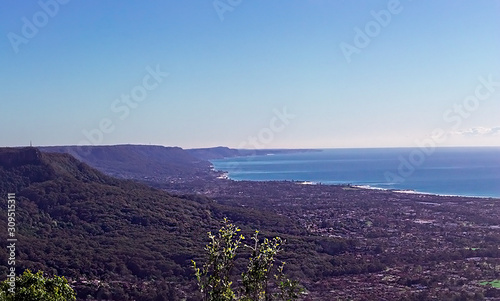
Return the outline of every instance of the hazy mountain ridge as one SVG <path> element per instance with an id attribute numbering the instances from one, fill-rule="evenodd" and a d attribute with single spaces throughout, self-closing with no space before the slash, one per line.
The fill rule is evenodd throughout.
<path id="1" fill-rule="evenodd" d="M 193 156 L 181 148 L 175 147 L 152 146 L 142 145 L 116 145 L 114 146 L 66 146 L 40 147 L 39 149 L 44 152 L 67 153 L 97 169 L 109 175 L 121 178 L 144 180 L 156 179 L 159 181 L 177 177 L 193 177 L 207 171 L 210 163 Z"/>
<path id="2" fill-rule="evenodd" d="M 216 172 L 212 171 L 210 160 L 230 157 L 289 153 L 319 151 L 306 149 L 267 149 L 263 150 L 233 149 L 226 147 L 203 148 L 186 150 L 178 147 L 172 147 L 141 145 L 115 145 L 111 146 L 61 146 L 39 147 L 42 152 L 66 153 L 108 175 L 119 178 L 140 181 L 156 187 L 167 188 L 174 191 L 185 190 L 186 186 L 196 187 L 210 181 L 215 177 Z M 176 189 L 183 186 L 185 189 Z M 170 185 L 165 187 L 166 182 Z"/>

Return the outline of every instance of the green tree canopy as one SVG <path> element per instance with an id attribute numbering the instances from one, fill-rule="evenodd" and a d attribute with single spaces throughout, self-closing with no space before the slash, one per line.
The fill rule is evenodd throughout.
<path id="1" fill-rule="evenodd" d="M 55 276 L 51 278 L 49 277 L 45 277 L 42 271 L 38 271 L 35 275 L 29 270 L 25 270 L 23 274 L 15 279 L 15 288 L 13 293 L 12 290 L 12 286 L 8 279 L 0 284 L 0 301 L 72 301 L 76 300 L 75 292 L 70 286 L 64 277 Z"/>

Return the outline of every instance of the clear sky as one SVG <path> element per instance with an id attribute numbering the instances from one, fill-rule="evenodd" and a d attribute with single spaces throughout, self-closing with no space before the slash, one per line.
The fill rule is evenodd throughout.
<path id="1" fill-rule="evenodd" d="M 155 144 L 188 148 L 217 146 L 275 148 L 377 147 L 416 146 L 423 141 L 441 146 L 500 146 L 500 1 L 426 0 L 377 1 L 317 0 L 246 0 L 146 1 L 58 0 L 22 1 L 0 1 L 0 146 L 43 145 L 108 144 Z"/>

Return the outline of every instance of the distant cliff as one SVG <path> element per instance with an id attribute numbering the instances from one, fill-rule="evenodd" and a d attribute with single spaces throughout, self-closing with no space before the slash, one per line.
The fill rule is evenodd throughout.
<path id="1" fill-rule="evenodd" d="M 203 160 L 207 160 L 220 159 L 232 157 L 247 156 L 265 155 L 274 154 L 286 154 L 291 153 L 314 152 L 320 151 L 322 150 L 308 149 L 233 149 L 226 147 L 215 147 L 211 148 L 207 148 L 189 149 L 185 151 L 193 156 Z"/>
<path id="2" fill-rule="evenodd" d="M 227 147 L 216 147 L 212 148 L 204 148 L 192 149 L 186 150 L 188 153 L 200 159 L 207 160 L 216 159 L 220 159 L 224 158 L 231 157 L 241 156 L 240 151 L 236 149 L 232 149 Z"/>
<path id="3" fill-rule="evenodd" d="M 41 164 L 42 153 L 38 149 L 29 147 L 30 148 L 0 148 L 0 166 L 9 167 L 13 167 L 30 164 L 36 165 Z"/>

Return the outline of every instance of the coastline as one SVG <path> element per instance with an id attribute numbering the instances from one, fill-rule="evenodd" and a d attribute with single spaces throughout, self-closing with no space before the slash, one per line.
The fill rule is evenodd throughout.
<path id="1" fill-rule="evenodd" d="M 407 170 L 401 171 L 401 166 L 398 167 L 398 156 L 413 148 L 400 148 L 378 149 L 364 153 L 365 149 L 328 149 L 316 150 L 324 154 L 310 156 L 300 154 L 272 156 L 267 155 L 245 156 L 245 160 L 227 157 L 209 160 L 213 170 L 217 172 L 224 173 L 224 177 L 237 181 L 289 181 L 306 182 L 310 184 L 333 185 L 349 185 L 364 189 L 385 190 L 406 194 L 419 194 L 426 195 L 466 197 L 488 199 L 500 199 L 500 193 L 497 188 L 497 171 L 499 167 L 496 158 L 498 148 L 469 148 L 451 147 L 442 149 L 426 162 L 426 166 L 412 167 L 410 174 Z M 473 159 L 465 160 L 464 154 Z M 381 159 L 380 163 L 373 164 L 373 162 Z M 469 150 L 473 153 L 463 153 Z M 384 154 L 383 150 L 390 150 Z"/>
<path id="2" fill-rule="evenodd" d="M 470 198 L 492 200 L 499 200 L 500 202 L 500 197 L 492 196 L 471 195 L 451 194 L 447 194 L 432 192 L 420 191 L 412 189 L 398 189 L 384 188 L 368 185 L 358 184 L 354 185 L 351 183 L 346 182 L 342 183 L 335 183 L 319 182 L 304 180 L 260 180 L 238 179 L 231 178 L 229 172 L 222 170 L 217 170 L 212 164 L 211 171 L 217 174 L 215 179 L 223 180 L 227 180 L 237 182 L 259 182 L 278 183 L 283 182 L 287 183 L 291 182 L 300 185 L 323 185 L 343 187 L 351 187 L 351 188 L 391 192 L 401 194 L 421 195 L 430 196 L 447 197 Z"/>
<path id="3" fill-rule="evenodd" d="M 368 186 L 322 184 L 309 181 L 279 181 L 217 180 L 213 176 L 214 182 L 205 188 L 205 195 L 215 200 L 217 204 L 255 211 L 259 210 L 284 216 L 302 226 L 302 235 L 313 237 L 317 235 L 320 249 L 339 259 L 332 268 L 335 272 L 318 282 L 324 287 L 310 290 L 315 300 L 331 300 L 331 290 L 322 290 L 334 285 L 347 296 L 359 300 L 367 297 L 358 289 L 367 283 L 388 300 L 398 300 L 391 293 L 414 290 L 417 294 L 423 291 L 432 292 L 457 288 L 451 284 L 444 284 L 453 275 L 453 280 L 459 277 L 468 283 L 467 290 L 482 288 L 477 280 L 485 278 L 486 271 L 481 265 L 476 276 L 467 275 L 463 266 L 477 260 L 496 266 L 500 257 L 496 257 L 498 244 L 489 238 L 500 227 L 498 218 L 500 202 L 496 199 L 461 196 L 446 196 L 399 190 L 378 189 Z M 383 262 L 388 263 L 370 272 L 343 274 L 348 266 L 337 267 L 339 263 L 364 262 L 369 266 L 374 263 Z M 328 248 L 327 239 L 352 243 L 353 249 L 341 254 Z M 430 279 L 443 284 L 416 287 L 406 284 L 409 277 L 420 277 L 425 280 Z M 248 218 L 247 223 L 253 227 L 258 222 Z M 303 267 L 303 259 L 293 263 Z"/>
<path id="4" fill-rule="evenodd" d="M 486 196 L 468 195 L 448 194 L 444 194 L 429 192 L 425 192 L 409 189 L 405 190 L 397 189 L 388 189 L 384 188 L 372 187 L 368 185 L 354 185 L 353 187 L 364 189 L 377 190 L 389 191 L 397 193 L 405 194 L 424 195 L 434 196 L 447 197 L 452 197 L 473 198 L 486 199 L 490 200 L 492 199 L 496 199 L 500 200 L 500 197 Z"/>

